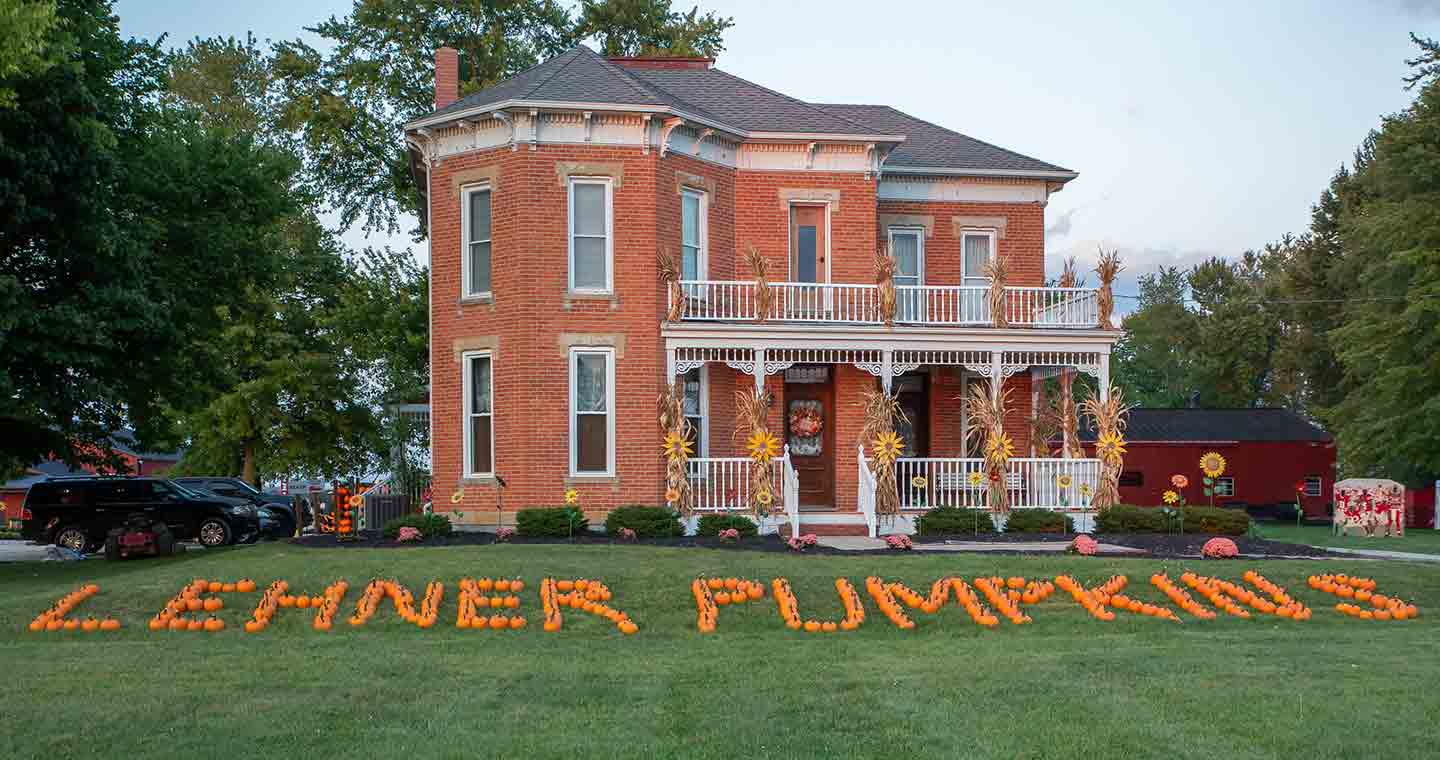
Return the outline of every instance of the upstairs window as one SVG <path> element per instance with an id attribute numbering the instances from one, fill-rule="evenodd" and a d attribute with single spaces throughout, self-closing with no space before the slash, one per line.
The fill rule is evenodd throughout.
<path id="1" fill-rule="evenodd" d="M 917 286 L 923 284 L 924 274 L 923 228 L 889 228 L 890 252 L 896 264 L 893 279 L 895 286 Z M 897 318 L 903 321 L 911 321 L 923 319 L 924 293 L 915 290 L 902 290 L 897 295 Z"/>
<path id="2" fill-rule="evenodd" d="M 962 270 L 963 284 L 969 286 L 985 286 L 989 284 L 989 279 L 985 274 L 985 265 L 995 254 L 995 232 L 990 230 L 967 230 L 962 232 L 961 240 L 962 254 Z"/>
<path id="3" fill-rule="evenodd" d="M 487 186 L 468 187 L 462 192 L 463 206 L 462 231 L 465 244 L 462 268 L 463 295 L 468 297 L 475 296 L 489 296 L 491 292 L 492 251 L 491 230 L 491 189 Z"/>
<path id="4" fill-rule="evenodd" d="M 612 181 L 607 178 L 572 178 L 569 185 L 569 287 L 573 292 L 610 293 L 613 289 L 613 234 Z"/>
<path id="5" fill-rule="evenodd" d="M 704 193 L 686 189 L 681 195 L 681 280 L 696 280 L 703 279 L 706 273 L 707 199 Z"/>

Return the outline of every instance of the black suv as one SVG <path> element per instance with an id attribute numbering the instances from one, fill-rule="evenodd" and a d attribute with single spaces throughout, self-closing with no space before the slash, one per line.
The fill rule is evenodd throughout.
<path id="1" fill-rule="evenodd" d="M 240 541 L 254 540 L 259 530 L 259 517 L 255 506 L 235 500 L 205 497 L 180 485 L 156 478 L 91 476 L 54 478 L 31 485 L 24 506 L 28 516 L 21 527 L 22 538 L 48 544 L 53 543 L 83 553 L 100 547 L 111 529 L 124 526 L 131 515 L 142 514 L 164 521 L 176 538 L 197 540 L 206 547 L 217 547 Z"/>
<path id="2" fill-rule="evenodd" d="M 173 479 L 172 481 L 188 488 L 199 489 L 224 497 L 246 501 L 257 507 L 269 509 L 281 523 L 274 532 L 278 535 L 289 536 L 294 535 L 297 522 L 297 507 L 290 497 L 260 492 L 241 478 L 209 476 L 187 476 Z M 300 502 L 298 518 L 302 528 L 312 523 L 306 500 L 301 498 L 296 500 Z"/>

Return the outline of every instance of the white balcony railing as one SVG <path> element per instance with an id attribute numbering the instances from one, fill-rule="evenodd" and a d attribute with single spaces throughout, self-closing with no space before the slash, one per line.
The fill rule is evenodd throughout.
<path id="1" fill-rule="evenodd" d="M 770 321 L 811 323 L 880 324 L 878 285 L 870 284 L 816 283 L 770 282 L 770 304 L 765 318 Z M 897 286 L 897 323 L 936 326 L 988 326 L 992 324 L 988 286 Z M 1010 325 L 1020 327 L 1067 328 L 1092 328 L 1098 326 L 1098 290 L 1090 288 L 1006 287 L 1005 314 Z M 760 308 L 754 281 L 693 280 L 680 282 L 687 301 L 683 316 L 685 320 L 714 321 L 755 321 Z"/>

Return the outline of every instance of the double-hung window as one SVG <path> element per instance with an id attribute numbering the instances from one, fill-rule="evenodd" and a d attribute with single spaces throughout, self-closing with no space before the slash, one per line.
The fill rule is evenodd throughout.
<path id="1" fill-rule="evenodd" d="M 1213 487 L 1214 495 L 1218 497 L 1223 497 L 1232 498 L 1236 496 L 1234 477 L 1222 477 L 1216 479 Z"/>
<path id="2" fill-rule="evenodd" d="M 683 414 L 693 430 L 692 443 L 697 456 L 703 457 L 708 456 L 707 424 L 706 419 L 707 405 L 705 367 L 700 367 L 689 371 L 680 377 L 683 387 Z"/>
<path id="3" fill-rule="evenodd" d="M 573 476 L 614 476 L 614 452 L 615 428 L 614 351 L 609 348 L 573 348 L 570 353 L 570 471 Z"/>
<path id="4" fill-rule="evenodd" d="M 898 287 L 923 285 L 924 276 L 924 228 L 900 228 L 889 228 L 890 251 L 895 263 L 894 284 Z M 897 318 L 903 321 L 918 321 L 924 318 L 925 295 L 918 288 L 913 290 L 898 290 L 897 295 Z"/>
<path id="5" fill-rule="evenodd" d="M 464 441 L 465 473 L 467 477 L 486 477 L 494 474 L 493 401 L 492 356 L 486 352 L 467 352 L 463 356 L 464 416 Z"/>
<path id="6" fill-rule="evenodd" d="M 462 258 L 463 297 L 482 297 L 491 295 L 492 248 L 491 233 L 492 222 L 491 205 L 491 190 L 488 185 L 466 187 L 462 192 L 463 211 L 462 230 L 465 247 Z"/>
<path id="7" fill-rule="evenodd" d="M 1318 497 L 1322 495 L 1323 482 L 1321 476 L 1306 476 L 1303 480 L 1303 495 L 1309 497 Z"/>
<path id="8" fill-rule="evenodd" d="M 698 280 L 704 278 L 706 271 L 706 234 L 707 200 L 704 193 L 687 189 L 681 193 L 681 280 Z"/>
<path id="9" fill-rule="evenodd" d="M 574 292 L 609 293 L 613 291 L 613 200 L 612 181 L 608 178 L 576 178 L 569 181 L 569 289 Z"/>
<path id="10" fill-rule="evenodd" d="M 963 230 L 961 236 L 963 285 L 984 286 L 989 284 L 989 279 L 985 273 L 985 266 L 995 254 L 995 233 L 990 230 Z"/>

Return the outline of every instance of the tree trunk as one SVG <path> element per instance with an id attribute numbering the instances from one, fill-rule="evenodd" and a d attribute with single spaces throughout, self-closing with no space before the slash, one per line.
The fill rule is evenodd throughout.
<path id="1" fill-rule="evenodd" d="M 244 446 L 243 453 L 243 460 L 241 477 L 246 482 L 258 489 L 259 483 L 255 460 L 254 441 L 247 441 Z"/>

